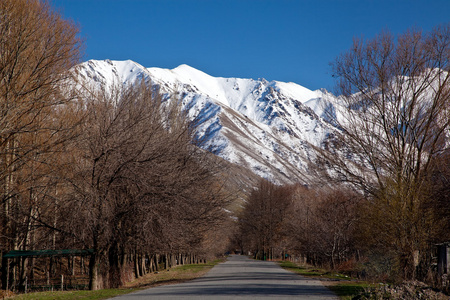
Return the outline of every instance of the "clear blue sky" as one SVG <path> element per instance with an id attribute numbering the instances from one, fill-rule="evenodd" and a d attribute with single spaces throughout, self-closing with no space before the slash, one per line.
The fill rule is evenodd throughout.
<path id="1" fill-rule="evenodd" d="M 353 36 L 371 38 L 384 29 L 388 29 L 394 33 L 400 33 L 413 26 L 428 31 L 438 24 L 450 22 L 450 0 L 254 0 L 51 0 L 52 4 L 67 18 L 71 19 L 80 25 L 82 34 L 86 41 L 84 60 L 92 59 L 133 60 L 147 67 L 174 68 L 181 64 L 187 64 L 211 75 L 221 77 L 262 78 L 297 83 L 310 89 L 326 88 L 331 90 L 334 84 L 330 72 L 329 64 L 337 55 L 351 47 Z"/>

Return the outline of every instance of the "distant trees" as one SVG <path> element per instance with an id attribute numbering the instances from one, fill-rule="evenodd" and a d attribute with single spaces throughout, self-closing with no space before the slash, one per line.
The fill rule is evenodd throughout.
<path id="1" fill-rule="evenodd" d="M 356 251 L 355 232 L 355 226 L 358 219 L 357 210 L 358 196 L 353 192 L 345 188 L 339 190 L 312 188 L 297 185 L 291 186 L 278 186 L 265 180 L 261 180 L 258 186 L 249 196 L 239 219 L 239 231 L 235 238 L 235 244 L 241 244 L 243 249 L 253 253 L 256 258 L 265 259 L 284 258 L 288 255 L 304 258 L 304 261 L 315 265 L 326 265 L 335 269 L 354 256 Z"/>
<path id="2" fill-rule="evenodd" d="M 338 91 L 341 95 L 335 104 L 337 113 L 332 118 L 338 129 L 332 144 L 327 144 L 324 150 L 316 148 L 318 155 L 317 163 L 332 169 L 327 175 L 329 179 L 350 184 L 368 198 L 361 220 L 369 242 L 374 247 L 394 252 L 397 270 L 405 278 L 414 277 L 417 264 L 417 253 L 425 254 L 429 243 L 439 239 L 440 225 L 436 222 L 434 206 L 429 204 L 436 201 L 429 178 L 435 163 L 449 151 L 450 105 L 450 25 L 443 25 L 426 34 L 416 30 L 410 30 L 396 38 L 386 31 L 370 40 L 356 39 L 351 49 L 337 58 L 332 65 L 334 76 L 338 81 Z"/>
<path id="3" fill-rule="evenodd" d="M 355 228 L 358 219 L 357 208 L 358 197 L 354 192 L 342 187 L 334 190 L 330 189 L 325 189 L 298 187 L 295 193 L 293 210 L 290 212 L 287 224 L 289 240 L 289 244 L 288 248 L 292 253 L 303 257 L 306 262 L 317 265 L 325 265 L 337 270 L 340 264 L 352 258 L 355 253 L 356 245 L 354 236 Z"/>
<path id="4" fill-rule="evenodd" d="M 281 255 L 281 243 L 286 236 L 284 223 L 288 213 L 293 204 L 292 197 L 294 189 L 288 186 L 278 186 L 266 180 L 262 179 L 257 187 L 250 193 L 239 221 L 241 239 L 245 250 L 253 252 L 258 259 L 269 259 Z"/>

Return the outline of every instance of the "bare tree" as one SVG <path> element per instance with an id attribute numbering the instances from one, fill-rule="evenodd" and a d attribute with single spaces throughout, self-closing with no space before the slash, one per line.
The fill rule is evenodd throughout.
<path id="1" fill-rule="evenodd" d="M 295 254 L 302 256 L 306 262 L 315 265 L 323 265 L 335 269 L 339 267 L 339 264 L 343 263 L 350 259 L 355 252 L 355 248 L 354 231 L 357 218 L 357 212 L 356 205 L 358 197 L 355 193 L 345 188 L 334 189 L 315 189 L 303 187 L 298 187 L 294 194 L 294 204 L 292 209 L 289 213 L 286 225 L 286 231 L 289 238 L 289 249 Z"/>
<path id="2" fill-rule="evenodd" d="M 431 174 L 429 175 L 430 196 L 428 200 L 425 204 L 426 207 L 431 206 L 431 208 L 434 213 L 434 223 L 442 230 L 438 230 L 437 235 L 434 239 L 435 244 L 450 240 L 450 232 L 446 229 L 450 228 L 450 151 L 447 151 L 436 161 Z"/>
<path id="3" fill-rule="evenodd" d="M 293 188 L 289 186 L 279 186 L 262 179 L 257 188 L 252 191 L 247 200 L 242 215 L 239 220 L 242 239 L 245 241 L 245 249 L 253 252 L 258 259 L 270 259 L 281 254 L 280 243 L 284 237 L 284 221 L 289 210 L 292 205 L 292 200 Z"/>
<path id="4" fill-rule="evenodd" d="M 50 154 L 60 150 L 62 144 L 69 139 L 69 130 L 74 124 L 58 117 L 65 111 L 70 99 L 62 96 L 59 92 L 69 75 L 69 68 L 79 61 L 81 41 L 78 37 L 78 28 L 70 22 L 64 20 L 45 1 L 31 0 L 6 0 L 0 2 L 0 151 L 1 229 L 2 233 L 1 250 L 28 249 L 32 246 L 33 221 L 36 216 L 43 192 L 47 190 L 47 185 L 54 161 Z M 21 269 L 19 277 L 23 283 L 27 263 L 25 259 L 18 264 Z M 1 288 L 6 288 L 4 280 Z M 16 271 L 12 270 L 13 279 Z"/>
<path id="5" fill-rule="evenodd" d="M 331 116 L 338 129 L 333 140 L 322 149 L 317 149 L 319 163 L 327 166 L 329 178 L 350 184 L 366 195 L 370 200 L 370 211 L 382 212 L 376 221 L 369 217 L 377 226 L 367 227 L 375 229 L 370 233 L 377 241 L 378 246 L 395 251 L 404 276 L 408 278 L 414 276 L 414 252 L 422 250 L 433 232 L 432 225 L 422 205 L 428 196 L 427 177 L 434 162 L 448 147 L 448 133 L 450 126 L 450 25 L 443 25 L 426 34 L 414 29 L 396 37 L 386 31 L 370 40 L 356 39 L 351 49 L 337 58 L 332 65 L 334 76 L 338 81 L 338 91 L 341 95 L 335 104 L 336 114 Z"/>
<path id="6" fill-rule="evenodd" d="M 138 82 L 131 86 L 117 86 L 105 91 L 92 92 L 84 103 L 89 113 L 83 128 L 83 134 L 70 152 L 74 153 L 73 174 L 68 179 L 72 187 L 65 196 L 62 213 L 80 211 L 75 218 L 68 215 L 60 217 L 65 220 L 64 231 L 69 232 L 88 247 L 95 249 L 90 265 L 91 271 L 90 289 L 122 285 L 129 276 L 124 268 L 128 258 L 133 257 L 135 262 L 135 277 L 145 272 L 142 266 L 143 257 L 159 254 L 165 257 L 166 265 L 170 265 L 174 254 L 198 252 L 206 234 L 224 219 L 224 197 L 220 196 L 221 187 L 212 171 L 217 163 L 209 155 L 193 144 L 194 131 L 187 117 L 176 100 L 165 99 L 146 82 Z"/>

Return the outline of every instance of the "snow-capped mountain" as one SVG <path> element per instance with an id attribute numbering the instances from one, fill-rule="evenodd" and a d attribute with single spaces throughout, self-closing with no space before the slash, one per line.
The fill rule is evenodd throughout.
<path id="1" fill-rule="evenodd" d="M 132 61 L 93 60 L 80 64 L 76 69 L 81 80 L 105 89 L 115 84 L 127 84 L 139 80 L 146 80 L 157 86 L 163 93 L 179 97 L 191 118 L 195 118 L 199 124 L 198 134 L 204 141 L 203 147 L 208 150 L 233 163 L 246 167 L 258 175 L 273 181 L 281 183 L 303 182 L 307 173 L 307 163 L 313 154 L 309 144 L 320 146 L 334 128 L 324 120 L 325 115 L 323 105 L 326 97 L 332 97 L 324 91 L 311 91 L 297 84 L 274 81 L 232 78 L 217 78 L 186 65 L 182 65 L 174 69 L 146 68 Z"/>

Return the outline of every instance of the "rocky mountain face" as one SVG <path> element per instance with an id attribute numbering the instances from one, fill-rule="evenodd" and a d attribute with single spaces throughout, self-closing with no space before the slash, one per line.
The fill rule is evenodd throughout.
<path id="1" fill-rule="evenodd" d="M 77 73 L 81 81 L 105 90 L 116 84 L 130 84 L 137 80 L 145 80 L 151 83 L 163 93 L 168 96 L 178 97 L 191 118 L 198 123 L 198 137 L 204 141 L 202 147 L 230 162 L 250 170 L 257 175 L 279 183 L 288 183 L 303 182 L 308 175 L 308 162 L 313 155 L 311 144 L 320 146 L 335 129 L 326 121 L 324 105 L 328 97 L 333 97 L 325 91 L 312 91 L 294 83 L 247 79 L 213 77 L 186 65 L 182 65 L 174 69 L 146 68 L 132 61 L 91 60 L 77 66 Z"/>

